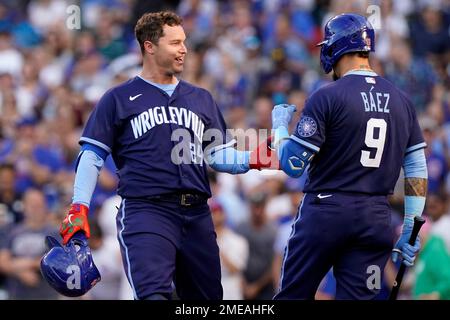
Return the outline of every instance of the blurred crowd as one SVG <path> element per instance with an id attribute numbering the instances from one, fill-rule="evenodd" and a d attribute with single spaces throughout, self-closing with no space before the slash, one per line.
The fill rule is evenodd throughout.
<path id="1" fill-rule="evenodd" d="M 270 129 L 272 105 L 285 102 L 297 105 L 295 125 L 307 98 L 313 91 L 332 80 L 330 75 L 324 75 L 319 66 L 319 51 L 315 44 L 321 40 L 323 27 L 327 20 L 338 13 L 355 12 L 367 16 L 376 29 L 376 52 L 371 55 L 371 65 L 378 74 L 385 77 L 407 93 L 416 108 L 428 147 L 426 151 L 429 179 L 428 197 L 425 212 L 427 222 L 421 233 L 422 250 L 414 268 L 409 271 L 402 287 L 401 299 L 450 299 L 450 220 L 449 213 L 450 177 L 450 35 L 450 1 L 442 0 L 181 0 L 169 1 L 105 0 L 0 0 L 0 299 L 63 299 L 44 282 L 39 272 L 39 261 L 45 251 L 44 240 L 46 235 L 57 235 L 59 224 L 71 202 L 75 163 L 79 148 L 78 141 L 86 119 L 105 90 L 140 73 L 141 54 L 134 36 L 134 24 L 143 13 L 165 9 L 173 10 L 183 17 L 187 40 L 188 53 L 182 79 L 209 90 L 222 110 L 229 127 L 236 129 Z M 224 299 L 271 299 L 278 285 L 284 250 L 291 231 L 291 224 L 303 195 L 302 191 L 306 176 L 292 180 L 283 173 L 252 170 L 243 176 L 209 172 L 213 197 L 210 204 L 221 254 Z M 103 280 L 82 299 L 133 299 L 122 268 L 116 234 L 115 217 L 120 200 L 116 193 L 117 179 L 114 162 L 109 156 L 100 175 L 91 206 L 91 249 Z M 403 216 L 403 180 L 401 174 L 395 192 L 391 197 L 394 238 L 400 232 Z M 317 294 L 317 299 L 333 299 L 335 286 L 331 270 L 324 279 Z M 386 298 L 398 266 L 388 262 L 379 299 Z M 72 29 L 68 19 L 76 19 L 78 11 L 80 15 L 80 28 Z"/>

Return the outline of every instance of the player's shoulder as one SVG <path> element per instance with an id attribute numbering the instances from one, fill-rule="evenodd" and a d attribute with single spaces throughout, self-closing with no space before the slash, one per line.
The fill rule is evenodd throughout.
<path id="1" fill-rule="evenodd" d="M 320 85 L 320 87 L 316 88 L 312 91 L 307 99 L 307 103 L 315 105 L 328 104 L 329 104 L 337 98 L 338 94 L 340 91 L 338 89 L 339 85 L 336 80 L 335 82 L 331 82 Z"/>
<path id="2" fill-rule="evenodd" d="M 184 80 L 180 80 L 180 81 L 179 85 L 182 86 L 182 91 L 184 94 L 189 93 L 193 93 L 212 99 L 212 94 L 206 89 L 193 84 Z"/>
<path id="3" fill-rule="evenodd" d="M 139 83 L 139 81 L 138 77 L 133 77 L 112 87 L 104 93 L 106 94 L 113 95 L 125 92 L 128 92 L 133 89 L 137 87 Z"/>
<path id="4" fill-rule="evenodd" d="M 131 88 L 134 87 L 133 82 L 134 84 L 136 80 L 137 79 L 133 78 L 126 81 L 111 87 L 107 90 L 104 93 L 101 97 L 97 104 L 97 106 L 102 106 L 104 105 L 109 107 L 111 104 L 115 104 L 117 100 L 121 97 L 125 95 L 129 92 L 132 92 Z"/>
<path id="5" fill-rule="evenodd" d="M 338 95 L 342 92 L 342 88 L 347 86 L 347 85 L 346 81 L 342 81 L 345 79 L 341 78 L 340 80 L 327 82 L 322 84 L 311 93 L 310 97 L 316 97 L 316 98 L 321 97 L 340 96 Z"/>
<path id="6" fill-rule="evenodd" d="M 328 93 L 334 91 L 337 85 L 337 81 L 332 81 L 334 82 L 328 82 L 322 83 L 317 87 L 313 89 L 310 95 L 310 97 L 316 96 L 320 96 Z"/>
<path id="7" fill-rule="evenodd" d="M 388 79 L 385 78 L 381 76 L 378 76 L 378 80 L 382 82 L 387 89 L 391 94 L 395 94 L 403 103 L 403 105 L 410 109 L 415 110 L 415 109 L 411 100 L 408 96 L 406 92 L 405 92 L 400 88 L 398 87 Z"/>

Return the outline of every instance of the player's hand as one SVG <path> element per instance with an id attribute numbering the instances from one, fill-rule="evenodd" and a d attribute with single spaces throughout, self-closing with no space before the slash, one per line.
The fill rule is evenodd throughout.
<path id="1" fill-rule="evenodd" d="M 292 119 L 292 114 L 296 111 L 296 107 L 295 105 L 283 104 L 279 104 L 275 106 L 274 107 L 272 111 L 272 129 L 276 129 L 281 126 L 288 128 L 289 124 Z"/>
<path id="2" fill-rule="evenodd" d="M 420 249 L 421 245 L 419 235 L 416 239 L 414 246 L 412 246 L 408 243 L 412 230 L 404 230 L 401 235 L 394 247 L 392 254 L 392 259 L 395 264 L 400 254 L 404 264 L 409 267 L 413 266 L 416 255 Z"/>
<path id="3" fill-rule="evenodd" d="M 264 169 L 270 169 L 279 170 L 280 168 L 279 160 L 277 155 L 277 151 L 271 147 L 272 136 L 270 136 L 258 146 L 255 150 L 251 151 L 250 157 L 249 164 L 250 169 L 255 169 L 259 170 Z"/>
<path id="4" fill-rule="evenodd" d="M 81 231 L 85 232 L 86 238 L 90 238 L 90 228 L 88 222 L 88 216 L 89 208 L 81 204 L 72 204 L 68 213 L 61 224 L 59 232 L 63 239 L 63 243 L 65 246 L 72 237 L 76 232 Z"/>

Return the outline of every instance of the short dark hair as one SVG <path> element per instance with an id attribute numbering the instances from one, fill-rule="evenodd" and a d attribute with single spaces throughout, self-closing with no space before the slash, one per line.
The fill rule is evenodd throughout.
<path id="1" fill-rule="evenodd" d="M 359 51 L 355 52 L 349 52 L 348 54 L 356 56 L 362 58 L 369 58 L 369 52 L 367 51 Z"/>
<path id="2" fill-rule="evenodd" d="M 157 44 L 159 40 L 163 35 L 163 29 L 164 25 L 177 26 L 182 24 L 182 18 L 173 12 L 167 11 L 158 12 L 146 13 L 137 21 L 135 28 L 135 34 L 136 38 L 140 45 L 142 53 L 145 51 L 144 46 L 144 41 L 149 41 L 155 44 Z"/>

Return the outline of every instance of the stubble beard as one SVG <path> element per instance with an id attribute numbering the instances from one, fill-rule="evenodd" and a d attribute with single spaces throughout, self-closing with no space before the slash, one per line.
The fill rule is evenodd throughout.
<path id="1" fill-rule="evenodd" d="M 165 73 L 168 76 L 175 76 L 181 74 L 183 70 L 183 67 L 181 67 L 179 71 L 173 64 L 169 66 L 168 66 Z"/>

